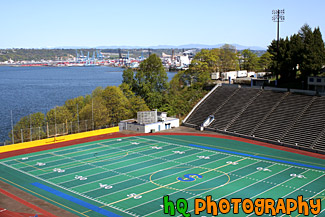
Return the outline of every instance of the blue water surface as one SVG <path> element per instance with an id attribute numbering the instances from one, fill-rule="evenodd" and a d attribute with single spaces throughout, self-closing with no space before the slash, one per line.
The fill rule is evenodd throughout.
<path id="1" fill-rule="evenodd" d="M 4 66 L 0 68 L 0 145 L 4 141 L 9 139 L 8 134 L 11 128 L 11 109 L 13 114 L 13 122 L 17 123 L 21 117 L 28 115 L 35 112 L 41 112 L 45 113 L 52 108 L 63 105 L 66 100 L 80 96 L 84 96 L 91 93 L 96 87 L 117 86 L 121 84 L 122 78 L 123 68 L 101 66 L 91 67 L 10 67 Z M 174 72 L 168 72 L 169 81 L 175 74 Z"/>

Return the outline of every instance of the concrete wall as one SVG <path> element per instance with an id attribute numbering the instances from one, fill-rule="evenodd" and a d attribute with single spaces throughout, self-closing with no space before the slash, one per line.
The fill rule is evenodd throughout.
<path id="1" fill-rule="evenodd" d="M 150 124 L 143 125 L 135 123 L 120 122 L 119 125 L 121 131 L 124 130 L 128 130 L 143 133 L 157 132 L 172 128 L 179 127 L 179 119 L 172 119 L 162 122 L 158 122 Z"/>
<path id="2" fill-rule="evenodd" d="M 136 124 L 128 123 L 127 130 L 136 131 L 134 132 L 139 132 L 143 133 L 145 131 L 145 127 L 144 125 Z"/>
<path id="3" fill-rule="evenodd" d="M 173 128 L 175 127 L 179 127 L 179 119 L 174 119 L 163 122 L 159 122 L 151 124 L 149 124 L 145 125 L 145 133 L 150 133 L 153 129 L 156 133 L 157 132 Z"/>

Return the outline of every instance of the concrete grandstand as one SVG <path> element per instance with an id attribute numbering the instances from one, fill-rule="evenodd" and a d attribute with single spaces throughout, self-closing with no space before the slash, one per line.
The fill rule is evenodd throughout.
<path id="1" fill-rule="evenodd" d="M 268 90 L 262 88 L 258 89 L 242 87 L 237 85 L 225 85 L 221 86 L 217 86 L 210 91 L 192 110 L 184 120 L 183 125 L 203 129 L 266 142 L 325 154 L 325 96 L 311 95 L 306 94 L 291 92 L 284 89 L 276 89 Z M 206 120 L 212 120 L 210 123 L 206 124 Z"/>

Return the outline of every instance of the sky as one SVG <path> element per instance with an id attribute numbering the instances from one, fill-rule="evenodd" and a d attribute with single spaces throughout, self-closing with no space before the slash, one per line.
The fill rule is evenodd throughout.
<path id="1" fill-rule="evenodd" d="M 12 1 L 0 0 L 0 48 L 47 48 L 69 46 L 91 47 L 104 46 L 140 46 L 147 47 L 161 45 L 172 45 L 201 44 L 212 45 L 225 43 L 249 46 L 257 46 L 266 48 L 276 36 L 277 26 L 272 20 L 272 9 L 285 9 L 285 22 L 280 23 L 280 37 L 285 37 L 297 33 L 302 26 L 307 23 L 312 28 L 319 27 L 325 40 L 325 19 L 323 15 L 325 6 L 325 0 L 180 0 L 56 0 L 16 0 Z"/>

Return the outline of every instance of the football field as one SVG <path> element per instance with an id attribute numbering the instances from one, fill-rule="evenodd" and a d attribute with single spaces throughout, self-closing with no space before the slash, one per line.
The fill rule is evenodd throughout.
<path id="1" fill-rule="evenodd" d="M 198 215 L 194 214 L 194 198 L 203 198 L 211 194 L 213 201 L 218 201 L 223 198 L 249 198 L 253 200 L 259 198 L 271 198 L 276 201 L 280 198 L 296 198 L 301 195 L 307 201 L 311 199 L 321 199 L 320 216 L 325 216 L 325 160 L 318 159 L 238 141 L 219 138 L 192 136 L 161 135 L 159 136 L 138 136 L 124 137 L 85 143 L 21 155 L 0 160 L 0 180 L 8 183 L 79 216 L 99 217 L 104 216 L 145 216 L 152 217 L 169 215 L 163 213 L 163 196 L 169 195 L 169 200 L 176 202 L 180 197 L 189 201 L 187 210 L 192 216 L 213 216 L 204 211 Z M 257 216 L 254 212 L 247 214 L 240 208 L 238 214 L 217 214 L 223 216 Z M 276 216 L 305 216 L 296 211 L 288 215 L 280 213 Z M 177 211 L 175 216 L 183 216 Z"/>

